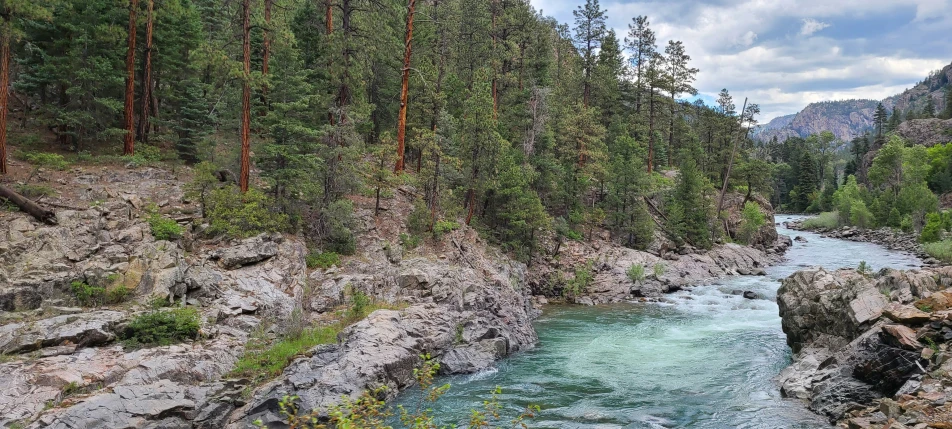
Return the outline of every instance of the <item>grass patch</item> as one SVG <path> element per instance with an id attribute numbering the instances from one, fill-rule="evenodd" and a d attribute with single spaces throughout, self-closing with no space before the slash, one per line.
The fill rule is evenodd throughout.
<path id="1" fill-rule="evenodd" d="M 340 255 L 335 252 L 320 252 L 312 251 L 305 258 L 307 267 L 312 269 L 316 268 L 327 269 L 333 266 L 340 266 Z"/>
<path id="2" fill-rule="evenodd" d="M 290 364 L 292 360 L 318 345 L 336 343 L 337 335 L 342 327 L 340 324 L 331 326 L 310 328 L 305 330 L 298 336 L 281 339 L 269 346 L 266 342 L 260 340 L 249 342 L 244 354 L 236 364 L 235 368 L 230 372 L 229 377 L 249 378 L 254 384 L 277 377 Z"/>
<path id="3" fill-rule="evenodd" d="M 944 240 L 936 242 L 923 244 L 923 249 L 928 255 L 945 263 L 952 263 L 952 240 Z"/>
<path id="4" fill-rule="evenodd" d="M 139 346 L 154 345 L 160 346 L 178 343 L 198 336 L 200 325 L 200 315 L 194 308 L 179 308 L 167 311 L 155 310 L 136 316 L 129 324 L 121 336 L 127 346 L 135 347 Z"/>
<path id="5" fill-rule="evenodd" d="M 16 185 L 15 190 L 20 194 L 29 199 L 36 199 L 42 197 L 51 197 L 56 195 L 56 191 L 51 187 L 46 185 L 30 184 L 23 184 L 21 185 Z"/>
<path id="6" fill-rule="evenodd" d="M 824 212 L 815 217 L 809 218 L 802 223 L 802 227 L 806 229 L 830 229 L 838 227 L 840 223 L 839 215 L 838 212 Z"/>
<path id="7" fill-rule="evenodd" d="M 118 285 L 110 288 L 90 285 L 79 280 L 71 282 L 70 290 L 80 305 L 84 307 L 90 307 L 106 305 L 115 305 L 123 302 L 131 295 L 132 290 L 123 285 Z M 115 278 L 110 274 L 109 282 L 114 282 Z"/>

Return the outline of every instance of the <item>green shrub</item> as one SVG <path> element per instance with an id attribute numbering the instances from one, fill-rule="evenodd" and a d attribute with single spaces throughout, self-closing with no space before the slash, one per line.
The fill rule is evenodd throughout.
<path id="1" fill-rule="evenodd" d="M 870 275 L 873 271 L 872 267 L 864 260 L 859 262 L 859 264 L 856 270 L 859 274 L 866 276 Z"/>
<path id="2" fill-rule="evenodd" d="M 148 221 L 152 235 L 157 240 L 174 240 L 180 238 L 182 235 L 182 227 L 174 220 L 167 218 L 156 212 L 153 212 L 148 219 Z"/>
<path id="3" fill-rule="evenodd" d="M 583 265 L 575 268 L 575 274 L 574 278 L 566 282 L 566 287 L 564 291 L 564 295 L 569 296 L 578 296 L 586 292 L 594 279 L 592 271 L 594 265 L 593 261 L 589 260 Z"/>
<path id="4" fill-rule="evenodd" d="M 351 303 L 348 312 L 348 317 L 353 320 L 358 320 L 366 316 L 368 309 L 371 305 L 371 300 L 369 296 L 362 291 L 357 290 L 353 290 L 351 296 Z"/>
<path id="5" fill-rule="evenodd" d="M 200 324 L 200 315 L 194 308 L 179 308 L 171 310 L 155 310 L 138 315 L 130 322 L 121 336 L 127 345 L 135 346 L 144 345 L 168 345 L 196 338 L 199 332 Z"/>
<path id="6" fill-rule="evenodd" d="M 70 286 L 70 290 L 80 305 L 85 307 L 102 305 L 104 303 L 104 299 L 106 292 L 105 288 L 97 286 L 92 286 L 84 282 L 76 280 L 72 282 Z"/>
<path id="7" fill-rule="evenodd" d="M 766 217 L 757 203 L 751 202 L 747 202 L 744 206 L 741 213 L 741 221 L 738 234 L 738 237 L 742 243 L 749 244 L 753 241 L 757 233 L 766 223 Z"/>
<path id="8" fill-rule="evenodd" d="M 65 170 L 69 165 L 69 164 L 62 155 L 42 152 L 24 151 L 19 151 L 17 154 L 17 158 L 35 165 L 37 167 L 46 167 L 58 170 Z"/>
<path id="9" fill-rule="evenodd" d="M 460 228 L 459 222 L 440 220 L 435 223 L 433 230 L 433 235 L 436 240 L 441 240 L 444 235 L 448 233 L 456 230 Z"/>
<path id="10" fill-rule="evenodd" d="M 664 275 L 666 271 L 666 266 L 662 263 L 656 263 L 653 268 L 653 273 L 656 278 L 659 278 Z"/>
<path id="11" fill-rule="evenodd" d="M 924 251 L 929 255 L 934 258 L 946 263 L 952 263 L 952 240 L 945 240 L 931 243 L 925 243 L 923 246 Z"/>
<path id="12" fill-rule="evenodd" d="M 342 255 L 353 255 L 356 251 L 356 238 L 353 232 L 356 222 L 354 218 L 354 209 L 352 201 L 343 199 L 332 202 L 321 212 L 320 223 L 321 239 L 326 250 L 338 253 Z"/>
<path id="13" fill-rule="evenodd" d="M 944 221 L 943 216 L 939 213 L 928 213 L 926 219 L 926 223 L 920 235 L 920 241 L 923 243 L 932 243 L 940 240 L 944 231 Z"/>
<path id="14" fill-rule="evenodd" d="M 835 212 L 825 212 L 805 220 L 802 225 L 804 229 L 830 229 L 838 227 L 840 224 L 839 213 L 834 211 Z"/>
<path id="15" fill-rule="evenodd" d="M 112 288 L 106 290 L 106 302 L 110 304 L 118 304 L 125 301 L 131 294 L 132 292 L 130 289 L 123 285 L 119 285 Z"/>
<path id="16" fill-rule="evenodd" d="M 274 205 L 270 198 L 258 189 L 251 189 L 246 193 L 242 194 L 236 186 L 230 185 L 211 191 L 207 196 L 204 214 L 210 225 L 209 234 L 223 234 L 232 238 L 246 238 L 266 232 L 279 232 L 288 229 L 288 219 L 287 215 L 274 210 Z"/>
<path id="17" fill-rule="evenodd" d="M 409 250 L 415 249 L 417 247 L 422 243 L 422 237 L 414 235 L 410 235 L 405 233 L 401 233 L 399 237 L 399 241 L 401 245 L 404 249 Z"/>
<path id="18" fill-rule="evenodd" d="M 851 209 L 850 217 L 849 221 L 851 225 L 863 228 L 870 228 L 874 226 L 874 217 L 872 213 L 862 201 L 856 201 Z"/>
<path id="19" fill-rule="evenodd" d="M 905 232 L 912 232 L 914 228 L 913 220 L 911 215 L 906 214 L 902 219 L 900 223 L 900 229 Z"/>
<path id="20" fill-rule="evenodd" d="M 633 264 L 627 271 L 627 275 L 630 280 L 635 283 L 645 280 L 645 267 L 641 264 Z"/>
<path id="21" fill-rule="evenodd" d="M 422 199 L 418 199 L 414 205 L 414 209 L 409 214 L 406 221 L 407 228 L 411 235 L 422 235 L 429 229 L 430 217 L 430 212 Z"/>
<path id="22" fill-rule="evenodd" d="M 15 190 L 22 195 L 28 198 L 32 199 L 55 196 L 57 192 L 51 187 L 46 185 L 30 184 L 23 184 L 21 185 L 16 185 Z"/>
<path id="23" fill-rule="evenodd" d="M 313 251 L 306 256 L 306 263 L 308 268 L 316 268 L 327 269 L 333 266 L 340 264 L 340 255 L 334 252 L 319 252 Z"/>

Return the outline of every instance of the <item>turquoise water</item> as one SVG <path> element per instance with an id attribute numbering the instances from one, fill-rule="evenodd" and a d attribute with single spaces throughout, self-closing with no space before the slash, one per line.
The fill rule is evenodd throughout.
<path id="1" fill-rule="evenodd" d="M 783 264 L 770 268 L 766 277 L 736 277 L 669 296 L 670 304 L 628 304 L 605 307 L 560 306 L 548 308 L 535 324 L 541 340 L 536 348 L 497 363 L 496 367 L 478 374 L 445 378 L 453 387 L 433 409 L 445 424 L 465 424 L 471 409 L 479 409 L 496 386 L 502 387 L 501 402 L 509 408 L 505 412 L 515 417 L 526 404 L 539 404 L 543 410 L 529 425 L 538 428 L 830 428 L 825 420 L 808 412 L 802 402 L 782 398 L 774 378 L 790 361 L 790 352 L 781 329 L 775 298 L 780 279 L 804 267 L 819 265 L 829 268 L 854 267 L 863 259 L 877 270 L 884 267 L 907 268 L 920 265 L 913 256 L 890 252 L 879 246 L 823 238 L 815 234 L 786 230 L 778 225 L 780 234 L 807 237 L 808 243 L 795 243 Z M 765 299 L 749 300 L 729 294 L 734 289 L 757 291 Z M 417 396 L 411 391 L 398 398 L 397 403 L 414 404 Z M 778 223 L 791 218 L 778 216 Z"/>

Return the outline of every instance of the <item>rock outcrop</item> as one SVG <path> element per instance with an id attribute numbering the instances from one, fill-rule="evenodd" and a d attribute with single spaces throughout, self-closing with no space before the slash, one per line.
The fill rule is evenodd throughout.
<path id="1" fill-rule="evenodd" d="M 952 267 L 907 271 L 884 270 L 873 277 L 850 270 L 829 271 L 818 269 L 797 272 L 784 280 L 777 297 L 784 332 L 795 354 L 793 363 L 779 375 L 783 395 L 808 401 L 811 410 L 827 416 L 833 421 L 850 421 L 851 427 L 883 428 L 889 418 L 860 412 L 883 398 L 895 397 L 901 399 L 926 393 L 934 394 L 933 378 L 952 382 L 951 374 L 941 372 L 941 366 L 952 354 L 947 343 L 952 339 L 952 313 L 943 309 L 947 303 L 952 305 Z M 902 424 L 929 424 L 940 421 L 935 418 L 951 411 L 944 403 L 933 406 L 929 413 L 911 414 L 898 420 Z M 941 397 L 952 393 L 941 390 Z"/>

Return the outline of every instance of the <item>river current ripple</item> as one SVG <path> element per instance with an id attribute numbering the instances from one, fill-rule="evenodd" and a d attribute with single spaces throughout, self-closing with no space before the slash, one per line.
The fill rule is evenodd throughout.
<path id="1" fill-rule="evenodd" d="M 795 242 L 782 264 L 769 268 L 767 277 L 735 277 L 668 296 L 669 304 L 622 304 L 605 307 L 556 306 L 548 308 L 535 324 L 540 338 L 538 347 L 497 363 L 496 367 L 473 375 L 449 377 L 440 381 L 453 385 L 433 410 L 443 424 L 465 426 L 471 409 L 480 409 L 495 387 L 501 387 L 505 414 L 515 417 L 526 404 L 539 404 L 543 410 L 528 426 L 536 428 L 830 428 L 829 422 L 809 412 L 802 402 L 782 398 L 775 377 L 790 361 L 790 351 L 786 344 L 775 300 L 779 280 L 801 269 L 818 265 L 828 269 L 855 267 L 864 260 L 876 270 L 886 267 L 907 269 L 920 266 L 920 261 L 911 255 L 889 251 L 877 245 L 824 238 L 816 234 L 788 230 L 779 225 L 779 234 L 806 237 L 807 243 Z M 413 407 L 419 395 L 411 390 L 395 401 Z M 731 294 L 732 290 L 755 291 L 763 299 L 749 300 Z M 778 215 L 778 223 L 796 218 Z"/>

